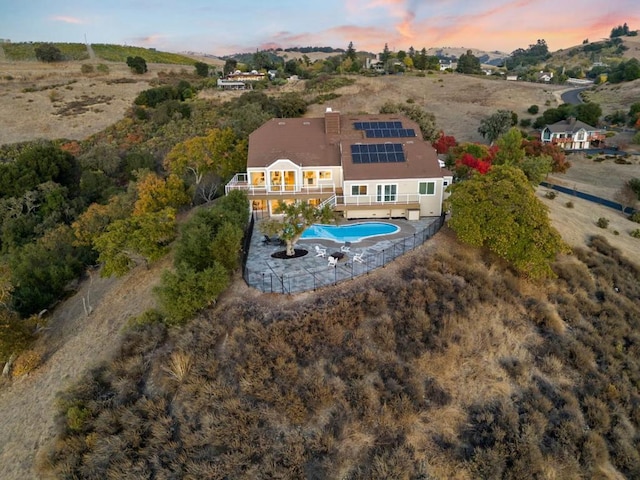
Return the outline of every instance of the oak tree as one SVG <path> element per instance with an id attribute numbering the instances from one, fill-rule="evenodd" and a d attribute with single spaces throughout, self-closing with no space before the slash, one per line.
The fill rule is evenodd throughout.
<path id="1" fill-rule="evenodd" d="M 569 251 L 557 231 L 551 226 L 546 207 L 536 196 L 533 188 L 520 168 L 496 164 L 486 175 L 475 174 L 469 179 L 452 185 L 448 205 L 451 211 L 449 225 L 456 233 L 460 240 L 473 246 L 486 248 L 510 263 L 523 275 L 533 278 L 553 277 L 551 265 L 557 254 Z"/>

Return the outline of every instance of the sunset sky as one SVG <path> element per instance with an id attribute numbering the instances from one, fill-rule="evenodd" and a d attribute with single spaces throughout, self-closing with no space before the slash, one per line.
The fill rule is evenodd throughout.
<path id="1" fill-rule="evenodd" d="M 328 0 L 308 2 L 304 0 L 191 0 L 186 2 L 166 0 L 0 0 L 0 38 L 14 41 L 85 42 L 106 43 L 133 45 L 174 52 L 190 51 L 221 55 L 253 51 L 272 47 L 321 46 L 345 48 L 351 40 L 357 50 L 380 52 L 386 42 L 391 50 L 429 47 L 461 47 L 509 53 L 518 48 L 526 48 L 540 39 L 545 39 L 551 51 L 579 44 L 586 38 L 595 41 L 608 36 L 612 28 L 626 22 L 632 30 L 640 28 L 640 7 L 637 0 L 481 0 Z"/>

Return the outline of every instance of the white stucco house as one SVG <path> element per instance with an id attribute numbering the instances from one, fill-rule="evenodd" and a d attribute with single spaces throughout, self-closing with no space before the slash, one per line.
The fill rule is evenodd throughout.
<path id="1" fill-rule="evenodd" d="M 344 115 L 328 108 L 323 118 L 275 118 L 268 121 L 250 135 L 247 168 L 246 172 L 236 174 L 226 186 L 226 192 L 236 189 L 246 190 L 253 210 L 274 216 L 278 204 L 303 199 L 317 205 L 328 203 L 339 213 L 348 219 L 401 217 L 409 219 L 441 215 L 446 186 L 452 182 L 453 174 L 442 166 L 432 145 L 422 139 L 418 125 L 406 117 L 396 114 L 362 115 Z"/>
<path id="2" fill-rule="evenodd" d="M 572 117 L 546 126 L 541 130 L 541 142 L 547 143 L 557 144 L 566 150 L 577 150 L 593 148 L 600 148 L 606 137 L 602 131 Z"/>

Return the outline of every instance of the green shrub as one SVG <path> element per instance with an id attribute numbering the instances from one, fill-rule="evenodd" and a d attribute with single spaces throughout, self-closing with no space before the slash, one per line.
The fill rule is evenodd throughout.
<path id="1" fill-rule="evenodd" d="M 527 112 L 533 115 L 537 114 L 539 112 L 539 108 L 538 105 L 534 105 L 536 104 L 532 105 L 527 109 Z"/>
<path id="2" fill-rule="evenodd" d="M 162 276 L 161 284 L 154 289 L 159 301 L 162 312 L 166 314 L 166 322 L 170 325 L 181 325 L 189 319 L 198 311 L 213 303 L 220 293 L 226 289 L 230 280 L 226 269 L 221 264 L 216 262 L 212 267 L 199 272 L 186 268 L 180 268 L 177 272 L 165 271 Z"/>
<path id="3" fill-rule="evenodd" d="M 640 229 L 636 229 L 632 231 L 631 230 L 630 235 L 635 238 L 640 238 Z"/>
<path id="4" fill-rule="evenodd" d="M 636 223 L 640 223 L 640 211 L 635 211 L 628 219 Z"/>
<path id="5" fill-rule="evenodd" d="M 532 120 L 527 118 L 527 119 L 524 118 L 520 120 L 520 126 L 523 128 L 527 128 L 531 126 Z"/>
<path id="6" fill-rule="evenodd" d="M 604 217 L 601 217 L 597 220 L 596 225 L 600 228 L 606 229 L 607 228 L 609 224 L 609 220 L 608 219 Z"/>
<path id="7" fill-rule="evenodd" d="M 566 202 L 565 206 L 568 208 L 574 208 L 574 203 L 571 201 L 567 201 L 569 202 Z"/>
<path id="8" fill-rule="evenodd" d="M 555 191 L 551 190 L 545 193 L 545 198 L 550 199 L 554 199 L 557 197 L 557 193 Z"/>
<path id="9" fill-rule="evenodd" d="M 96 70 L 101 73 L 109 73 L 109 67 L 105 64 L 100 63 L 96 68 Z"/>

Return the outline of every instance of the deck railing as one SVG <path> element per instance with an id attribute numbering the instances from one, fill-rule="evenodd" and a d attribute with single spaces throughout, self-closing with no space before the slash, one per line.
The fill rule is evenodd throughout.
<path id="1" fill-rule="evenodd" d="M 225 187 L 226 194 L 233 190 L 242 190 L 251 195 L 289 195 L 293 193 L 298 194 L 328 194 L 336 192 L 336 185 L 332 183 L 325 183 L 317 185 L 299 184 L 286 184 L 272 185 L 260 184 L 262 185 L 250 184 L 247 173 L 238 173 L 229 181 Z"/>

